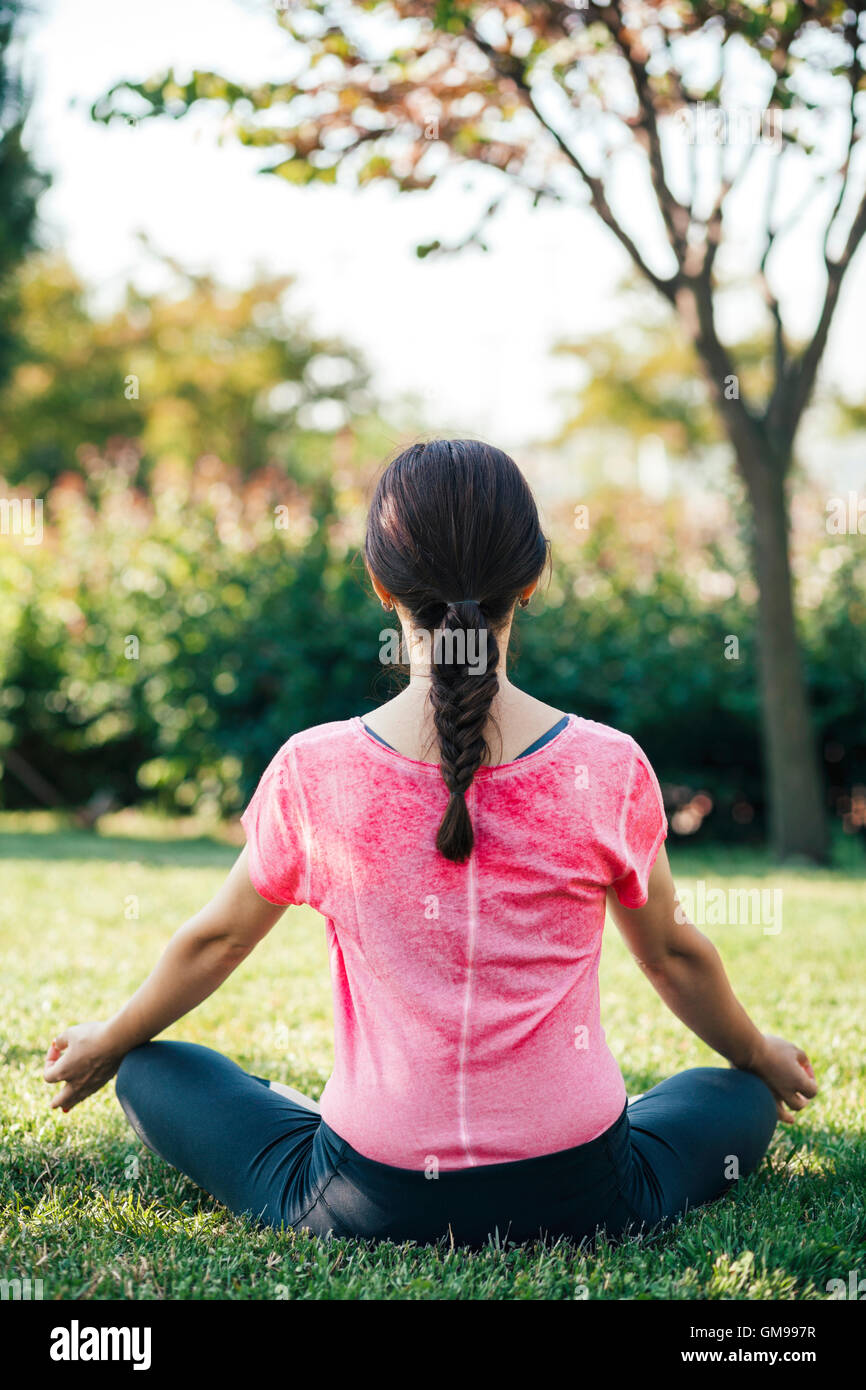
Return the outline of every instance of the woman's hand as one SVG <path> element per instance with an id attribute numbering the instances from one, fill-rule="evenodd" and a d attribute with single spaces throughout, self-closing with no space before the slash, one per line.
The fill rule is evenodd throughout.
<path id="1" fill-rule="evenodd" d="M 50 1083 L 65 1082 L 64 1088 L 50 1101 L 51 1108 L 61 1107 L 65 1112 L 99 1089 L 116 1073 L 123 1055 L 109 1048 L 107 1040 L 107 1025 L 102 1022 L 89 1022 L 68 1028 L 53 1040 L 48 1050 L 43 1074 L 45 1081 Z"/>
<path id="2" fill-rule="evenodd" d="M 761 1044 L 747 1069 L 761 1077 L 776 1099 L 779 1118 L 784 1123 L 793 1123 L 796 1116 L 790 1112 L 802 1110 L 817 1093 L 818 1089 L 814 1071 L 805 1052 L 796 1045 L 776 1036 L 763 1035 Z"/>

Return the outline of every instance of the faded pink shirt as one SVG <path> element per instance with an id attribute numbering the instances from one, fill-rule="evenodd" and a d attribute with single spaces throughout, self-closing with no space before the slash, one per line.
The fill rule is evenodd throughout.
<path id="1" fill-rule="evenodd" d="M 646 902 L 648 875 L 668 828 L 656 775 L 634 739 L 609 727 L 571 714 L 567 727 L 538 750 L 510 763 L 479 769 L 467 795 L 476 845 L 466 864 L 451 863 L 435 849 L 435 835 L 449 797 L 436 764 L 415 761 L 381 744 L 357 718 L 315 726 L 290 738 L 269 764 L 243 817 L 252 883 L 263 898 L 280 905 L 309 904 L 326 918 L 335 1025 L 334 1067 L 321 1098 L 322 1119 L 359 1153 L 383 1163 L 411 1169 L 452 1169 L 517 1160 L 570 1148 L 593 1139 L 614 1123 L 626 1101 L 624 1082 L 600 1023 L 598 973 L 608 884 L 629 908 Z"/>

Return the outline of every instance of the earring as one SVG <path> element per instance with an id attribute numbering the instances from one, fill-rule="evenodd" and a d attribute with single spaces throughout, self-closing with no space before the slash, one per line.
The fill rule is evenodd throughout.
<path id="1" fill-rule="evenodd" d="M 390 599 L 386 601 L 387 600 L 382 599 L 381 604 L 382 608 L 386 611 L 390 611 L 394 608 L 394 604 Z"/>
<path id="2" fill-rule="evenodd" d="M 528 607 L 530 601 L 528 597 L 521 597 L 519 600 L 519 605 L 522 609 Z"/>

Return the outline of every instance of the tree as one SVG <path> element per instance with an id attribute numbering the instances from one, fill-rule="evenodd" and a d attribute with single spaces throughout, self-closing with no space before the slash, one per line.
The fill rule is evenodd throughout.
<path id="1" fill-rule="evenodd" d="M 11 327 L 17 296 L 15 270 L 34 245 L 37 203 L 48 182 L 47 177 L 35 168 L 23 143 L 23 130 L 27 114 L 27 98 L 15 58 L 13 46 L 23 8 L 16 0 L 6 3 L 0 0 L 0 382 L 7 377 L 16 358 L 16 339 Z"/>
<path id="2" fill-rule="evenodd" d="M 320 472 L 338 431 L 350 429 L 356 435 L 374 411 L 366 367 L 356 350 L 332 337 L 314 337 L 286 303 L 291 277 L 261 276 L 242 289 L 227 291 L 206 275 L 190 275 L 172 263 L 173 283 L 168 289 L 147 296 L 129 287 L 123 303 L 107 317 L 93 317 L 87 306 L 85 288 L 65 260 L 37 255 L 18 274 L 18 309 L 14 321 L 19 363 L 0 394 L 0 411 L 7 427 L 0 439 L 0 478 L 41 491 L 65 471 L 83 471 L 88 451 L 97 454 L 112 440 L 132 440 L 141 459 L 140 477 L 145 483 L 155 462 L 171 457 L 189 465 L 204 454 L 220 456 L 246 477 L 272 463 L 302 481 Z"/>
<path id="3" fill-rule="evenodd" d="M 748 496 L 751 513 L 751 557 L 760 596 L 757 633 L 772 843 L 778 855 L 826 856 L 826 830 L 822 786 L 796 629 L 789 554 L 787 491 L 797 431 L 814 386 L 847 271 L 866 232 L 866 197 L 854 173 L 862 119 L 864 17 L 861 5 L 777 0 L 760 6 L 747 0 L 614 0 L 608 5 L 579 0 L 430 0 L 363 0 L 353 3 L 278 6 L 280 22 L 293 38 L 291 78 L 279 83 L 238 84 L 210 71 L 121 83 L 93 108 L 95 119 L 136 116 L 182 116 L 198 101 L 224 103 L 240 142 L 279 153 L 266 170 L 296 183 L 389 180 L 402 192 L 429 188 L 456 166 L 470 164 L 499 172 L 501 184 L 466 241 L 473 241 L 510 191 L 521 189 L 536 202 L 588 203 L 643 277 L 671 308 L 692 344 Z M 752 275 L 773 331 L 767 391 L 756 396 L 743 389 L 735 347 L 720 332 L 717 310 L 726 286 L 718 275 L 719 252 L 729 233 L 731 202 L 754 164 L 764 165 L 766 197 L 754 207 L 763 232 Z M 824 213 L 821 252 L 826 280 L 820 312 L 808 342 L 794 343 L 773 271 L 776 249 L 807 209 Z M 735 103 L 745 69 L 762 88 L 754 131 L 743 154 L 724 139 L 727 126 L 746 111 Z M 630 191 L 643 179 L 658 225 L 617 201 L 613 175 L 628 161 Z M 711 177 L 698 153 L 708 126 L 722 133 Z M 825 110 L 845 121 L 846 134 L 834 159 L 832 122 L 821 124 Z M 806 172 L 806 195 L 790 199 Z M 434 240 L 421 253 L 446 249 Z"/>
<path id="4" fill-rule="evenodd" d="M 554 355 L 574 359 L 582 374 L 577 390 L 561 392 L 566 405 L 562 423 L 551 442 L 557 446 L 573 440 L 586 446 L 580 453 L 597 460 L 604 478 L 604 460 L 612 448 L 625 449 L 636 465 L 642 441 L 661 441 L 667 456 L 698 470 L 703 482 L 715 481 L 720 491 L 728 479 L 717 476 L 720 453 L 726 450 L 724 435 L 693 345 L 682 334 L 678 319 L 656 294 L 632 275 L 620 285 L 617 298 L 618 311 L 615 325 L 554 344 Z M 737 341 L 738 384 L 750 399 L 765 395 L 771 384 L 772 346 L 768 332 L 763 330 Z M 842 437 L 863 429 L 864 410 L 826 380 L 812 399 L 813 425 Z M 732 498 L 741 494 L 741 482 L 735 475 L 730 493 Z M 742 558 L 737 569 L 744 571 Z"/>

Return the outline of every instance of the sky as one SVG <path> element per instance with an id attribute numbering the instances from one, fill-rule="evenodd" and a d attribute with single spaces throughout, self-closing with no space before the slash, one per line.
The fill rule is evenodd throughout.
<path id="1" fill-rule="evenodd" d="M 55 182 L 41 204 L 44 239 L 63 250 L 92 289 L 95 306 L 110 308 L 130 279 L 144 289 L 159 286 L 166 274 L 138 237 L 195 270 L 209 270 L 229 285 L 243 285 L 257 269 L 297 277 L 290 302 L 316 332 L 338 335 L 363 350 L 382 398 L 416 397 L 428 428 L 482 435 L 510 449 L 550 438 L 563 415 L 562 395 L 578 383 L 574 363 L 550 356 L 554 341 L 599 331 L 617 322 L 617 285 L 628 264 L 624 254 L 591 212 L 580 208 L 530 208 L 516 198 L 490 225 L 488 255 L 473 248 L 454 257 L 417 259 L 413 247 L 436 238 L 457 238 L 472 226 L 487 190 L 469 191 L 463 174 L 430 194 L 398 195 L 378 186 L 359 194 L 332 188 L 297 189 L 255 171 L 261 156 L 220 139 L 216 112 L 196 112 L 183 120 L 103 127 L 89 120 L 88 105 L 121 78 L 139 79 L 165 69 L 211 68 L 241 80 L 286 76 L 287 43 L 266 0 L 152 0 L 145 6 L 126 0 L 39 0 L 25 49 L 26 69 L 35 97 L 27 139 Z M 866 249 L 849 278 L 826 361 L 827 376 L 854 396 L 866 386 L 862 325 L 866 296 Z M 802 233 L 781 246 L 776 266 L 779 289 L 799 331 L 805 332 L 817 311 L 822 284 L 808 217 Z M 626 170 L 616 192 L 639 222 L 652 217 L 652 205 L 634 206 L 641 194 Z M 753 183 L 740 193 L 743 210 L 762 192 L 760 159 Z M 730 248 L 731 269 L 748 248 L 745 232 Z M 733 303 L 721 328 L 736 331 L 739 308 Z"/>

